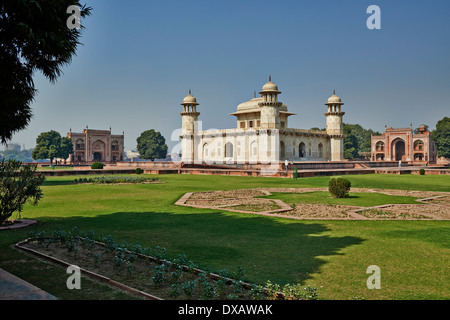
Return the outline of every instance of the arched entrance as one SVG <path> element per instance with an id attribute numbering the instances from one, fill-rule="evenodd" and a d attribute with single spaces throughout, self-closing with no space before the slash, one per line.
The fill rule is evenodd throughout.
<path id="1" fill-rule="evenodd" d="M 318 146 L 319 154 L 319 158 L 323 158 L 324 156 L 323 148 L 323 144 L 321 142 Z"/>
<path id="2" fill-rule="evenodd" d="M 399 138 L 397 139 L 395 139 L 392 143 L 392 156 L 394 157 L 395 161 L 399 161 L 403 159 L 405 155 L 405 141 Z"/>
<path id="3" fill-rule="evenodd" d="M 305 151 L 305 143 L 301 142 L 299 145 L 299 157 L 302 158 L 306 156 Z"/>
<path id="4" fill-rule="evenodd" d="M 93 161 L 99 162 L 102 161 L 102 154 L 99 152 L 94 152 L 93 155 Z"/>
<path id="5" fill-rule="evenodd" d="M 250 145 L 250 157 L 252 161 L 256 161 L 257 160 L 258 152 L 258 146 L 256 141 L 253 141 Z"/>
<path id="6" fill-rule="evenodd" d="M 94 142 L 92 147 L 93 151 L 92 156 L 92 160 L 97 162 L 104 161 L 105 159 L 105 144 L 103 141 L 99 140 L 98 140 Z"/>
<path id="7" fill-rule="evenodd" d="M 284 159 L 286 156 L 285 143 L 282 141 L 280 141 L 280 160 Z"/>
<path id="8" fill-rule="evenodd" d="M 227 142 L 225 145 L 225 156 L 226 158 L 230 158 L 234 156 L 233 145 L 231 142 Z"/>

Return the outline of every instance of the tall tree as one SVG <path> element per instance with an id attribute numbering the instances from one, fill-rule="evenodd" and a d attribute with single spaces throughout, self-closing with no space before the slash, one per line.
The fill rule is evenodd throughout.
<path id="1" fill-rule="evenodd" d="M 142 132 L 141 134 L 137 139 L 137 149 L 140 155 L 140 158 L 153 160 L 159 158 L 166 158 L 168 148 L 165 142 L 165 138 L 158 132 L 153 129 Z"/>
<path id="2" fill-rule="evenodd" d="M 72 152 L 73 154 L 73 145 L 69 138 L 61 138 L 61 136 L 58 132 L 51 130 L 52 131 L 42 133 L 37 137 L 36 142 L 36 146 L 32 154 L 33 159 L 50 159 L 50 162 L 53 163 L 53 159 L 60 158 L 67 159 Z"/>
<path id="3" fill-rule="evenodd" d="M 344 158 L 347 159 L 353 159 L 358 157 L 359 156 L 358 151 L 359 150 L 358 141 L 357 137 L 352 133 L 350 132 L 345 132 L 345 129 L 343 133 L 347 136 L 344 139 L 344 144 L 343 142 L 344 150 Z"/>
<path id="4" fill-rule="evenodd" d="M 439 157 L 450 158 L 450 117 L 445 117 L 438 121 L 436 125 L 436 129 L 432 131 L 432 138 L 435 143 L 436 149 Z"/>
<path id="5" fill-rule="evenodd" d="M 371 152 L 371 135 L 380 135 L 382 134 L 371 129 L 364 129 L 361 125 L 357 124 L 348 124 L 344 123 L 344 134 L 348 135 L 344 140 L 344 158 L 349 159 L 358 157 L 359 152 Z"/>
<path id="6" fill-rule="evenodd" d="M 70 63 L 80 42 L 82 24 L 79 28 L 70 28 L 66 25 L 70 15 L 66 12 L 69 6 L 74 5 L 80 7 L 80 18 L 84 18 L 91 14 L 91 7 L 82 6 L 78 0 L 1 0 L 0 5 L 0 138 L 0 143 L 4 144 L 11 139 L 14 133 L 27 127 L 32 117 L 31 104 L 37 92 L 34 86 L 33 77 L 35 71 L 41 71 L 50 82 L 55 83 L 57 79 L 62 73 L 61 68 Z"/>
<path id="7" fill-rule="evenodd" d="M 66 160 L 70 157 L 68 156 L 74 152 L 73 144 L 71 139 L 67 137 L 62 137 L 61 140 L 60 148 L 59 157 L 65 160 L 65 164 L 66 162 Z"/>

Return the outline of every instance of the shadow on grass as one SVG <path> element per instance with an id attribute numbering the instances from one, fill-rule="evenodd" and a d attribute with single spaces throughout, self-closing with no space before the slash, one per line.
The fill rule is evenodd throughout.
<path id="1" fill-rule="evenodd" d="M 111 235 L 118 241 L 125 241 L 130 245 L 138 243 L 145 247 L 154 247 L 158 246 L 166 248 L 169 258 L 184 254 L 201 267 L 215 270 L 224 269 L 235 271 L 240 267 L 245 269 L 246 280 L 262 284 L 269 280 L 280 284 L 291 283 L 302 283 L 313 274 L 319 272 L 322 265 L 327 262 L 322 257 L 344 254 L 340 250 L 363 243 L 362 238 L 348 236 L 334 237 L 323 233 L 333 231 L 323 223 L 293 221 L 286 219 L 220 212 L 201 213 L 133 212 L 118 212 L 111 214 L 94 217 L 42 218 L 43 222 L 35 228 L 51 231 L 59 229 L 70 231 L 74 226 L 85 232 L 92 230 L 98 235 Z"/>

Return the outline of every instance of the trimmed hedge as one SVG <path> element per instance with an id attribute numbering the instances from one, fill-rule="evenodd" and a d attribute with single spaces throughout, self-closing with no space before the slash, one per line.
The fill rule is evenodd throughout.
<path id="1" fill-rule="evenodd" d="M 94 162 L 93 164 L 92 162 L 91 169 L 103 169 L 104 165 L 103 163 L 99 162 Z"/>
<path id="2" fill-rule="evenodd" d="M 84 183 L 104 184 L 125 183 L 138 183 L 155 182 L 159 181 L 159 179 L 155 177 L 141 176 L 142 177 L 130 176 L 100 176 L 102 177 L 82 178 L 75 179 L 74 178 L 73 183 L 77 184 Z"/>
<path id="3" fill-rule="evenodd" d="M 330 193 L 336 198 L 346 198 L 349 196 L 349 192 L 351 187 L 351 183 L 349 180 L 342 178 L 331 178 L 329 182 L 328 188 Z"/>

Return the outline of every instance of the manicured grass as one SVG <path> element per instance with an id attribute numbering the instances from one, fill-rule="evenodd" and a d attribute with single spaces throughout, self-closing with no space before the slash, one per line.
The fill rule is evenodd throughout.
<path id="1" fill-rule="evenodd" d="M 306 193 L 274 193 L 270 196 L 266 196 L 262 198 L 277 199 L 281 200 L 286 203 L 291 204 L 301 203 L 318 204 L 343 205 L 353 206 L 370 207 L 385 204 L 421 204 L 416 201 L 417 198 L 406 196 L 395 196 L 378 193 L 360 193 L 350 192 L 348 198 L 335 198 L 331 196 L 329 192 L 308 192 Z"/>
<path id="2" fill-rule="evenodd" d="M 70 230 L 76 227 L 83 231 L 95 230 L 96 234 L 111 235 L 116 239 L 131 244 L 139 243 L 146 247 L 166 247 L 169 258 L 183 253 L 196 263 L 207 268 L 237 271 L 239 266 L 244 268 L 247 280 L 262 284 L 268 280 L 279 283 L 303 283 L 317 287 L 322 299 L 350 299 L 357 297 L 372 299 L 450 299 L 448 266 L 450 261 L 449 239 L 450 221 L 301 221 L 214 210 L 174 206 L 175 202 L 186 192 L 261 187 L 327 187 L 329 177 L 306 178 L 295 181 L 291 179 L 192 175 L 162 175 L 157 177 L 166 183 L 158 184 L 114 185 L 74 185 L 70 183 L 77 177 L 51 177 L 45 182 L 43 199 L 37 207 L 27 206 L 21 216 L 38 220 L 39 224 L 26 229 L 0 232 L 0 267 L 23 278 L 63 299 L 118 299 L 124 294 L 86 280 L 86 291 L 67 290 L 65 282 L 68 276 L 62 268 L 49 265 L 10 248 L 12 244 L 26 238 L 30 230 Z M 424 176 L 356 175 L 346 177 L 352 181 L 352 187 L 386 188 L 420 190 L 450 191 L 450 176 Z M 378 265 L 381 269 L 382 290 L 368 290 L 366 268 L 371 265 Z"/>

